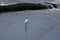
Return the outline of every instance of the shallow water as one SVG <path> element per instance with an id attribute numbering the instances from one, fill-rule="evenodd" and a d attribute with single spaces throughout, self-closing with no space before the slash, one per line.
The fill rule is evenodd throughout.
<path id="1" fill-rule="evenodd" d="M 54 39 L 54 40 L 60 40 L 60 38 L 59 37 L 60 37 L 60 34 L 59 34 L 60 32 L 59 32 L 60 30 L 59 29 L 60 29 L 59 25 L 60 26 L 60 10 L 57 11 L 58 10 L 50 11 L 50 10 L 35 10 L 35 11 L 33 10 L 33 11 L 30 11 L 30 10 L 29 11 L 27 10 L 27 11 L 18 11 L 18 12 L 5 12 L 6 13 L 0 14 L 0 40 L 53 40 Z M 29 21 L 27 25 L 27 28 L 25 28 L 25 25 L 24 22 L 26 17 L 28 17 Z M 55 35 L 52 35 L 52 33 L 56 33 Z M 57 36 L 57 37 L 54 37 L 54 36 Z M 52 31 L 52 32 L 51 32 Z M 57 33 L 58 33 L 58 34 Z M 59 36 L 58 35 L 59 35 Z M 48 37 L 47 37 L 48 36 Z"/>

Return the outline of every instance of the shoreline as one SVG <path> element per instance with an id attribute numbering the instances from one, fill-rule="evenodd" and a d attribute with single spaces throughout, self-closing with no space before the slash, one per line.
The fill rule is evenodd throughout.
<path id="1" fill-rule="evenodd" d="M 0 4 L 0 12 L 4 12 L 13 11 L 17 11 L 30 10 L 37 10 L 48 9 L 49 6 L 49 9 L 52 9 L 51 5 L 44 4 L 38 3 L 39 4 L 31 3 L 18 3 L 16 4 L 7 5 L 5 6 L 6 5 L 1 6 Z"/>

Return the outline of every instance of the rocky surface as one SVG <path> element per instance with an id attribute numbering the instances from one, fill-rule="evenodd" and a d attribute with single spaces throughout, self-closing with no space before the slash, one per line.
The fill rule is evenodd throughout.
<path id="1" fill-rule="evenodd" d="M 47 8 L 51 9 L 52 8 L 51 5 L 43 3 L 44 4 L 40 3 L 37 4 L 33 3 L 17 3 L 19 4 L 14 4 L 8 5 L 4 6 L 6 5 L 1 6 L 0 4 L 0 12 L 11 11 L 15 11 L 28 10 L 36 10 L 45 9 L 49 9 Z"/>

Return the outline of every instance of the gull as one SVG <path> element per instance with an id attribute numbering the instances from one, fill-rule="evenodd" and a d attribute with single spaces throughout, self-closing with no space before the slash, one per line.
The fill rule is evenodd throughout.
<path id="1" fill-rule="evenodd" d="M 27 28 L 27 26 L 29 19 L 27 17 L 24 22 L 25 24 L 25 28 Z"/>
<path id="2" fill-rule="evenodd" d="M 24 23 L 27 24 L 29 20 L 27 19 L 29 18 L 26 18 Z"/>

